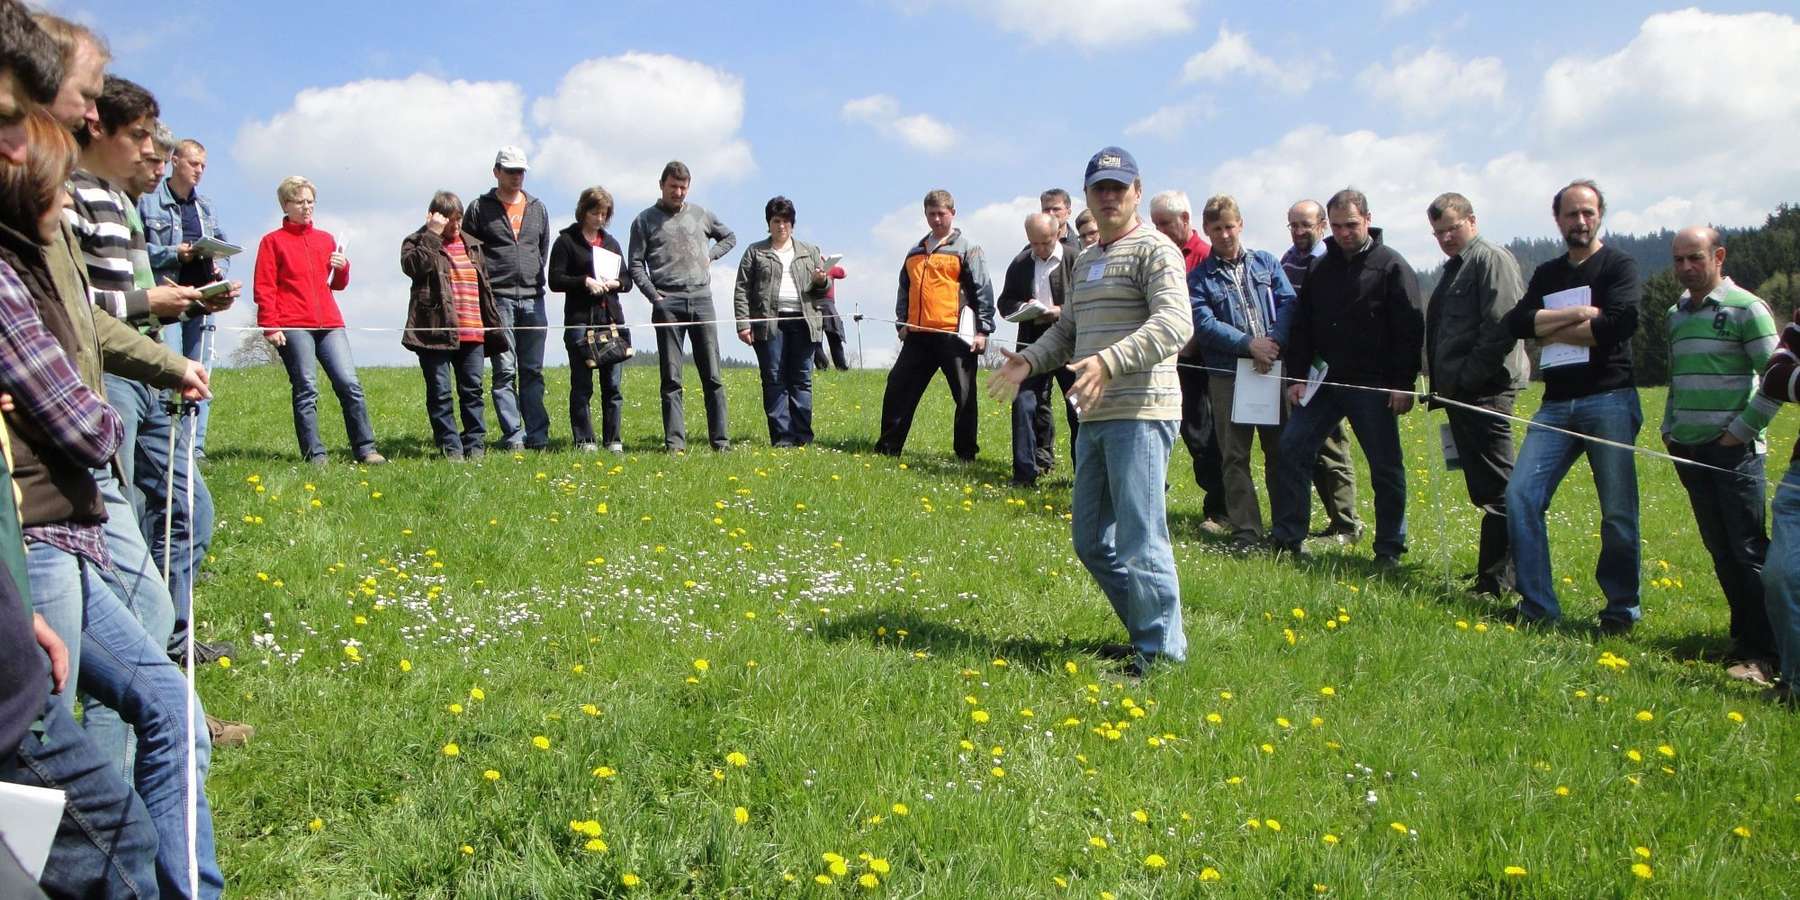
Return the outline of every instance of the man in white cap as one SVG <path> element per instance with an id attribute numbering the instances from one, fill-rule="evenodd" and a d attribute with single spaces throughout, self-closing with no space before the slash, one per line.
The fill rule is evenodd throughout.
<path id="1" fill-rule="evenodd" d="M 463 229 L 483 242 L 487 273 L 512 350 L 493 358 L 494 372 L 492 395 L 505 449 L 545 449 L 549 439 L 549 420 L 544 401 L 543 359 L 546 338 L 545 265 L 550 237 L 547 213 L 540 200 L 524 192 L 523 185 L 528 163 L 523 149 L 509 145 L 498 150 L 493 171 L 497 185 L 470 204 L 463 218 Z"/>

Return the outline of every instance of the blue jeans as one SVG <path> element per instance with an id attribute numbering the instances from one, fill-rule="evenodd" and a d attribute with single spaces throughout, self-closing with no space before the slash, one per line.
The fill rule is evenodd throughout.
<path id="1" fill-rule="evenodd" d="M 1771 502 L 1772 534 L 1762 574 L 1764 597 L 1784 680 L 1789 686 L 1800 686 L 1800 465 L 1790 465 Z"/>
<path id="2" fill-rule="evenodd" d="M 445 454 L 459 454 L 484 450 L 486 428 L 483 413 L 482 385 L 484 346 L 481 342 L 463 342 L 454 350 L 419 350 L 418 354 L 425 382 L 427 415 L 436 445 Z M 461 430 L 459 434 L 453 404 L 453 390 L 455 401 L 460 404 Z"/>
<path id="3" fill-rule="evenodd" d="M 188 757 L 188 691 L 184 673 L 167 656 L 166 642 L 153 639 L 133 611 L 126 607 L 93 564 L 39 542 L 28 546 L 28 567 L 34 597 L 43 598 L 37 608 L 68 645 L 80 644 L 79 669 L 75 668 L 72 650 L 71 672 L 83 693 L 98 701 L 84 709 L 97 714 L 103 704 L 133 727 L 137 742 L 132 781 L 158 833 L 157 874 L 163 897 L 187 897 L 186 772 Z M 197 796 L 197 843 L 203 896 L 217 897 L 223 882 L 217 867 L 209 806 L 202 790 Z M 202 786 L 210 763 L 211 744 L 198 698 L 193 696 L 194 756 L 199 782 Z M 65 631 L 69 597 L 80 604 L 79 631 Z M 106 748 L 98 748 L 110 762 L 119 755 Z M 90 722 L 89 737 L 99 743 Z"/>
<path id="4" fill-rule="evenodd" d="M 815 346 L 805 319 L 797 318 L 780 320 L 770 338 L 757 340 L 752 343 L 760 368 L 763 404 L 772 445 L 799 446 L 813 443 L 812 414 L 812 357 Z"/>
<path id="5" fill-rule="evenodd" d="M 65 791 L 65 807 L 39 885 L 49 896 L 129 900 L 158 897 L 155 864 L 158 836 L 142 800 L 123 780 L 112 763 L 95 747 L 59 697 L 51 696 L 44 710 L 42 733 L 28 733 L 13 758 L 0 753 L 0 781 Z"/>
<path id="6" fill-rule="evenodd" d="M 1397 557 L 1406 552 L 1406 479 L 1396 414 L 1388 408 L 1388 392 L 1322 385 L 1307 405 L 1294 407 L 1282 432 L 1277 456 L 1278 476 L 1269 486 L 1272 527 L 1271 539 L 1281 547 L 1298 548 L 1306 537 L 1310 520 L 1312 475 L 1324 443 L 1346 417 L 1368 461 L 1375 495 L 1376 528 L 1372 551 L 1379 556 Z"/>
<path id="7" fill-rule="evenodd" d="M 147 579 L 157 583 L 157 591 L 172 597 L 175 603 L 174 626 L 169 636 L 171 649 L 185 643 L 190 630 L 193 587 L 210 546 L 215 524 L 214 503 L 195 456 L 190 466 L 191 423 L 186 415 L 172 417 L 156 395 L 140 385 L 144 410 L 137 427 L 135 447 L 126 446 L 135 461 L 132 469 L 133 489 L 127 492 L 113 483 L 111 489 L 122 498 L 128 495 L 133 500 L 129 520 L 109 504 L 109 542 L 116 566 L 125 567 L 132 574 L 147 572 Z M 128 525 L 140 529 L 142 544 L 127 554 L 111 531 Z M 94 472 L 104 493 L 113 480 L 108 472 Z M 192 485 L 192 507 L 188 501 L 190 474 Z M 165 563 L 167 570 L 167 587 L 163 588 Z M 148 561 L 141 546 L 148 545 Z M 171 448 L 174 462 L 171 480 Z"/>
<path id="8" fill-rule="evenodd" d="M 347 333 L 344 329 L 291 329 L 283 329 L 286 341 L 278 350 L 291 384 L 294 423 L 302 458 L 309 461 L 326 457 L 326 449 L 319 436 L 317 421 L 317 390 L 315 361 L 322 365 L 340 404 L 352 453 L 359 460 L 376 451 L 374 434 L 352 358 Z"/>
<path id="9" fill-rule="evenodd" d="M 161 333 L 165 343 L 187 358 L 201 362 L 212 369 L 212 357 L 216 357 L 216 334 L 213 329 L 213 320 L 211 314 L 202 318 L 186 320 L 177 324 L 164 326 Z M 196 449 L 203 454 L 210 412 L 210 400 L 198 401 L 198 416 Z M 205 337 L 209 334 L 215 334 L 213 338 Z"/>
<path id="10" fill-rule="evenodd" d="M 540 449 L 548 445 L 549 421 L 544 402 L 543 361 L 547 332 L 544 327 L 547 323 L 543 295 L 532 297 L 494 297 L 501 319 L 499 326 L 506 329 L 512 349 L 493 358 L 494 374 L 492 396 L 504 446 L 510 448 L 522 445 Z"/>
<path id="11" fill-rule="evenodd" d="M 1072 492 L 1072 541 L 1076 553 L 1108 599 L 1126 629 L 1131 643 L 1146 663 L 1160 658 L 1180 662 L 1186 658 L 1187 641 L 1182 624 L 1179 583 L 1167 523 L 1164 488 L 1168 462 L 1178 423 L 1174 421 L 1113 420 L 1084 422 L 1076 439 L 1074 482 Z"/>
<path id="12" fill-rule="evenodd" d="M 1528 428 L 1506 491 L 1507 519 L 1522 613 L 1533 618 L 1554 618 L 1562 615 L 1552 576 L 1546 513 L 1556 489 L 1577 458 L 1586 452 L 1602 512 L 1601 547 L 1594 576 L 1606 600 L 1601 620 L 1635 621 L 1641 617 L 1639 598 L 1640 562 L 1638 487 L 1635 472 L 1635 456 L 1631 450 L 1589 443 L 1585 439 L 1536 427 Z M 1625 388 L 1541 405 L 1532 425 L 1544 424 L 1629 445 L 1634 444 L 1643 420 L 1636 388 Z"/>

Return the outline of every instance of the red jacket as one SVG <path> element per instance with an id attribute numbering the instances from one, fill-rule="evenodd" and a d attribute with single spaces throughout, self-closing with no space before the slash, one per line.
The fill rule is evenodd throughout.
<path id="1" fill-rule="evenodd" d="M 257 309 L 257 325 L 265 328 L 327 329 L 344 327 L 344 320 L 331 292 L 346 289 L 349 282 L 349 264 L 335 271 L 329 270 L 329 258 L 337 246 L 332 235 L 310 225 L 298 225 L 284 218 L 281 227 L 263 237 L 258 249 L 253 286 L 253 300 Z"/>

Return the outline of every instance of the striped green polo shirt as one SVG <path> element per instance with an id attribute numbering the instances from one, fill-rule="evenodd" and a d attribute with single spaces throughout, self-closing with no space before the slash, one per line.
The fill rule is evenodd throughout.
<path id="1" fill-rule="evenodd" d="M 1097 244 L 1083 250 L 1074 260 L 1071 288 L 1062 315 L 1043 336 L 1020 352 L 1038 375 L 1068 363 L 1099 355 L 1111 379 L 1099 403 L 1079 411 L 1080 421 L 1125 420 L 1177 420 L 1181 418 L 1181 392 L 1173 356 L 1192 335 L 1192 314 L 1186 286 L 1184 257 L 1174 243 L 1141 220 L 1138 226 L 1109 245 Z"/>
<path id="2" fill-rule="evenodd" d="M 1760 450 L 1765 428 L 1778 411 L 1778 404 L 1757 393 L 1758 377 L 1778 343 L 1777 329 L 1767 304 L 1727 278 L 1697 303 L 1685 292 L 1669 310 L 1670 365 L 1671 381 L 1662 428 L 1665 438 L 1677 443 L 1700 444 L 1714 441 L 1727 431 L 1745 443 L 1755 443 Z"/>

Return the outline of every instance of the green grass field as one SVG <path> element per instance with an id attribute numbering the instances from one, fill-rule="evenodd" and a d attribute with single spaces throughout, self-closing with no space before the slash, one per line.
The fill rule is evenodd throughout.
<path id="1" fill-rule="evenodd" d="M 981 461 L 958 466 L 949 452 L 948 392 L 934 385 L 902 461 L 871 455 L 884 373 L 825 373 L 816 384 L 818 446 L 770 451 L 753 369 L 728 372 L 736 453 L 661 454 L 654 371 L 627 373 L 626 457 L 568 451 L 565 369 L 549 372 L 555 449 L 458 466 L 433 459 L 416 369 L 363 372 L 387 467 L 349 465 L 335 400 L 320 403 L 334 464 L 322 469 L 298 463 L 283 373 L 269 368 L 219 373 L 207 469 L 221 523 L 198 599 L 201 638 L 234 640 L 240 657 L 200 674 L 209 711 L 258 727 L 250 747 L 217 751 L 209 784 L 224 871 L 237 895 L 285 897 L 904 896 L 908 897 L 1473 896 L 1776 896 L 1792 893 L 1800 854 L 1800 721 L 1721 673 L 1726 611 L 1680 486 L 1666 463 L 1640 460 L 1646 618 L 1631 637 L 1599 640 L 1581 627 L 1600 606 L 1591 577 L 1599 516 L 1584 463 L 1566 480 L 1551 515 L 1568 628 L 1513 633 L 1445 580 L 1473 569 L 1476 512 L 1435 459 L 1437 414 L 1406 417 L 1412 551 L 1401 575 L 1376 577 L 1362 547 L 1324 550 L 1303 567 L 1232 554 L 1197 533 L 1199 496 L 1177 447 L 1169 495 L 1192 656 L 1136 685 L 1111 678 L 1093 649 L 1123 632 L 1069 547 L 1067 438 L 1059 431 L 1059 467 L 1037 492 L 1009 490 L 1007 411 L 983 398 Z M 1771 430 L 1771 483 L 1780 479 L 1800 416 L 1787 412 Z M 1645 390 L 1643 446 L 1655 446 L 1663 394 Z M 696 381 L 690 373 L 689 434 L 705 435 Z"/>

